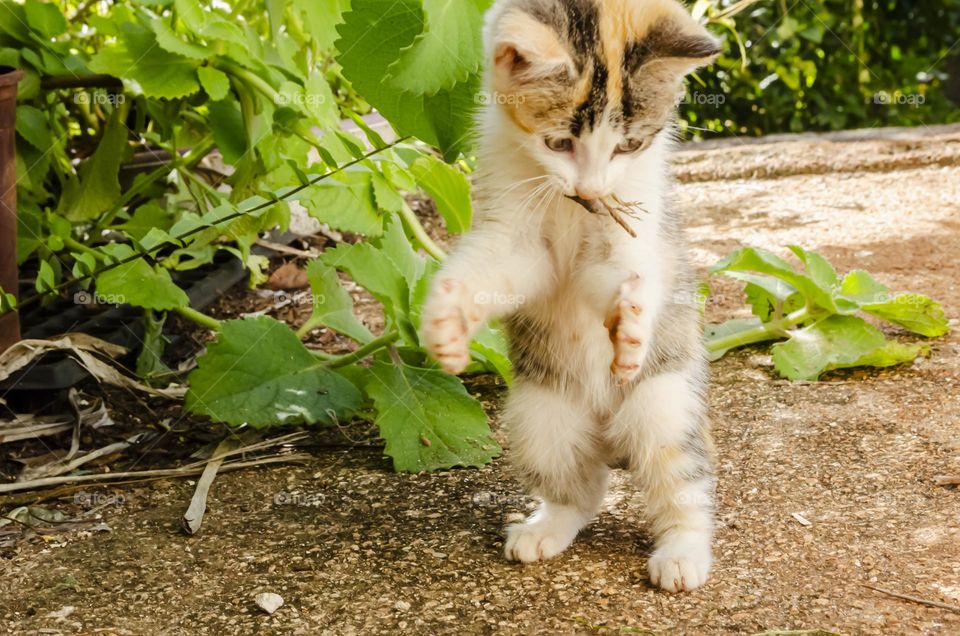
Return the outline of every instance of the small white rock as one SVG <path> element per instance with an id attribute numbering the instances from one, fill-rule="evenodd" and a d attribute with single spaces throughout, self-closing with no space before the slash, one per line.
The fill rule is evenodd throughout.
<path id="1" fill-rule="evenodd" d="M 411 606 L 411 603 L 401 600 L 400 600 L 395 603 L 395 608 L 400 611 L 405 612 L 409 610 Z"/>
<path id="2" fill-rule="evenodd" d="M 273 614 L 284 602 L 283 598 L 277 594 L 269 592 L 265 592 L 256 595 L 255 600 L 256 605 L 262 609 L 268 614 Z"/>

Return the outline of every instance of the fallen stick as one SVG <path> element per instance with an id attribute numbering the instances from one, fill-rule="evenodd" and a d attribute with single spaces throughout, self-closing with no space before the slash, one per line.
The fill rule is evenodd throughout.
<path id="1" fill-rule="evenodd" d="M 203 470 L 201 477 L 198 481 L 190 503 L 182 518 L 182 526 L 185 532 L 190 535 L 196 534 L 200 529 L 207 504 L 207 496 L 219 469 L 223 463 L 227 452 L 234 449 L 239 442 L 234 438 L 228 437 L 219 443 Z"/>
<path id="2" fill-rule="evenodd" d="M 44 478 L 29 482 L 0 484 L 0 494 L 17 492 L 35 489 L 41 487 L 73 483 L 96 482 L 101 482 L 128 479 L 148 479 L 172 477 L 186 477 L 202 473 L 204 461 L 200 463 L 172 469 L 160 469 L 55 477 Z M 311 459 L 311 455 L 304 453 L 296 454 L 267 456 L 252 460 L 236 461 L 223 464 L 218 472 L 226 472 L 243 468 L 278 463 L 304 461 Z"/>
<path id="3" fill-rule="evenodd" d="M 960 485 L 960 475 L 941 475 L 935 477 L 935 484 L 940 486 L 949 485 Z"/>
<path id="4" fill-rule="evenodd" d="M 865 583 L 860 583 L 864 587 L 897 598 L 933 607 L 944 609 L 955 612 L 960 613 L 960 606 L 952 605 L 932 600 L 925 599 L 913 596 L 891 591 Z"/>

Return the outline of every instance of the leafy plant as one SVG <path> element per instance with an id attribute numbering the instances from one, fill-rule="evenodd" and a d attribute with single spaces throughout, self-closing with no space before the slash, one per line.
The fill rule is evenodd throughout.
<path id="1" fill-rule="evenodd" d="M 864 270 L 854 270 L 841 277 L 822 255 L 791 244 L 790 248 L 804 268 L 800 271 L 773 253 L 749 247 L 738 250 L 712 268 L 710 273 L 728 277 L 745 283 L 744 291 L 753 315 L 750 319 L 734 319 L 721 324 L 706 325 L 706 340 L 711 359 L 716 360 L 735 347 L 772 340 L 782 340 L 771 347 L 774 368 L 785 378 L 796 380 L 816 380 L 824 373 L 834 369 L 862 366 L 884 367 L 910 361 L 929 352 L 929 346 L 919 343 L 905 344 L 889 339 L 860 314 L 865 314 L 894 324 L 919 335 L 934 338 L 950 331 L 940 304 L 921 294 L 893 294 Z"/>

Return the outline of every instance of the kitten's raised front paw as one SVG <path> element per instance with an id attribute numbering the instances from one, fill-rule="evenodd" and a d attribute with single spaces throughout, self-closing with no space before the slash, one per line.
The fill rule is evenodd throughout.
<path id="1" fill-rule="evenodd" d="M 550 559 L 560 554 L 571 544 L 580 527 L 548 517 L 541 517 L 508 526 L 504 554 L 508 560 L 526 563 Z"/>
<path id="2" fill-rule="evenodd" d="M 637 376 L 641 369 L 649 343 L 644 328 L 642 301 L 642 282 L 638 274 L 634 274 L 621 285 L 612 308 L 605 321 L 614 350 L 614 358 L 610 369 L 619 384 L 624 385 Z"/>
<path id="3" fill-rule="evenodd" d="M 427 351 L 440 365 L 448 373 L 456 374 L 462 371 L 470 361 L 469 345 L 471 337 L 482 319 L 480 310 L 463 282 L 450 278 L 442 278 L 437 281 L 425 306 L 422 323 L 424 342 Z"/>
<path id="4" fill-rule="evenodd" d="M 709 537 L 696 533 L 688 533 L 665 539 L 655 550 L 648 562 L 648 573 L 652 583 L 669 592 L 690 591 L 699 587 L 707 581 L 712 562 Z"/>

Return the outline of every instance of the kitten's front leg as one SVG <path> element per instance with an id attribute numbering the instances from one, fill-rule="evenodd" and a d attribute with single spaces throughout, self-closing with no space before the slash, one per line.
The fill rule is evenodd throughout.
<path id="1" fill-rule="evenodd" d="M 649 350 L 652 333 L 652 308 L 645 305 L 643 281 L 638 274 L 634 273 L 621 284 L 615 296 L 613 305 L 607 315 L 604 325 L 608 330 L 614 353 L 611 370 L 618 384 L 625 385 L 636 377 L 640 372 Z"/>

